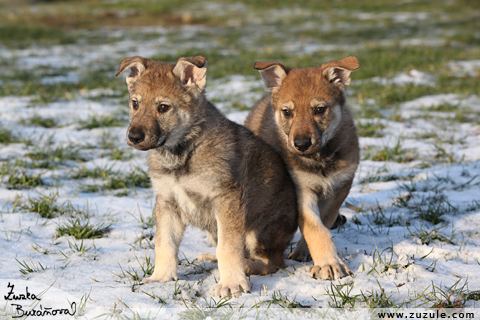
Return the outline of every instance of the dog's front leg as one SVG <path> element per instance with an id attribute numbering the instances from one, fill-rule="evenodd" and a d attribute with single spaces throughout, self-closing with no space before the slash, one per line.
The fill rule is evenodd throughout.
<path id="1" fill-rule="evenodd" d="M 239 297 L 241 292 L 250 292 L 250 287 L 244 271 L 245 261 L 244 249 L 245 243 L 245 210 L 240 200 L 230 201 L 223 199 L 218 199 L 216 207 L 216 215 L 218 231 L 218 240 L 216 253 L 220 275 L 220 280 L 215 289 L 215 295 L 222 297 L 232 296 Z"/>
<path id="2" fill-rule="evenodd" d="M 336 247 L 330 232 L 323 224 L 320 218 L 320 214 L 318 210 L 317 198 L 312 192 L 304 191 L 299 195 L 299 227 L 306 242 L 311 256 L 314 262 L 314 266 L 311 271 L 312 277 L 319 279 L 328 279 L 333 280 L 341 278 L 351 274 L 350 270 L 340 258 L 337 253 Z"/>
<path id="3" fill-rule="evenodd" d="M 173 211 L 173 208 L 169 205 L 159 196 L 157 195 L 155 209 L 156 223 L 155 246 L 155 265 L 153 275 L 142 280 L 144 283 L 155 282 L 164 282 L 178 279 L 177 275 L 178 255 L 178 250 L 185 228 L 184 222 L 183 224 L 178 213 Z"/>

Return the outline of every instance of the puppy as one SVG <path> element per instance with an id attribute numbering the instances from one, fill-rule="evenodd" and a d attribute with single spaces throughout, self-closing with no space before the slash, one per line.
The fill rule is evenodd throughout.
<path id="1" fill-rule="evenodd" d="M 281 155 L 288 167 L 297 189 L 299 214 L 299 225 L 303 236 L 290 257 L 299 261 L 313 258 L 314 266 L 311 272 L 312 276 L 319 279 L 339 279 L 352 273 L 338 256 L 335 245 L 329 230 L 337 220 L 337 225 L 345 222 L 345 217 L 338 215 L 338 211 L 349 192 L 359 160 L 359 146 L 357 133 L 351 113 L 346 105 L 345 91 L 350 83 L 350 73 L 360 67 L 357 57 L 349 57 L 336 61 L 330 62 L 319 67 L 301 68 L 288 68 L 277 62 L 258 62 L 254 65 L 263 78 L 268 95 L 255 106 L 247 118 L 245 125 L 255 134 L 274 147 Z"/>
<path id="2" fill-rule="evenodd" d="M 130 124 L 127 133 L 128 144 L 139 150 L 148 150 L 149 173 L 156 196 L 155 268 L 151 277 L 143 279 L 143 283 L 171 281 L 177 279 L 178 250 L 186 226 L 190 224 L 206 231 L 208 237 L 216 247 L 216 255 L 200 254 L 199 260 L 218 260 L 220 279 L 215 289 L 215 294 L 224 297 L 232 295 L 239 296 L 240 291 L 249 292 L 250 287 L 245 274 L 270 274 L 285 266 L 283 254 L 296 230 L 298 217 L 295 186 L 282 160 L 272 147 L 243 127 L 230 121 L 205 98 L 207 60 L 202 56 L 181 58 L 175 63 L 157 62 L 140 57 L 128 58 L 121 63 L 117 76 L 127 70 L 132 70 L 126 79 L 130 98 L 129 108 Z"/>

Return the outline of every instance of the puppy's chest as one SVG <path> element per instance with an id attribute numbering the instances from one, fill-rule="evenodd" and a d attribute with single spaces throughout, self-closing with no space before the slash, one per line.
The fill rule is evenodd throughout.
<path id="1" fill-rule="evenodd" d="M 203 229 L 211 230 L 215 220 L 213 206 L 213 200 L 216 195 L 208 182 L 206 177 L 199 175 L 195 177 L 181 177 L 177 178 L 171 175 L 162 175 L 157 177 L 153 174 L 152 179 L 152 184 L 156 194 L 161 196 L 164 200 L 174 205 L 178 210 L 184 222 L 189 223 Z"/>
<path id="2" fill-rule="evenodd" d="M 295 184 L 300 191 L 305 191 L 307 190 L 312 191 L 317 194 L 321 194 L 328 193 L 332 186 L 332 182 L 330 178 L 324 176 L 319 173 L 313 172 L 309 172 L 297 170 L 294 170 L 290 172 L 293 180 L 294 180 Z"/>
<path id="3" fill-rule="evenodd" d="M 325 176 L 319 172 L 312 172 L 297 170 L 292 170 L 291 175 L 299 191 L 306 191 L 308 190 L 318 195 L 326 195 L 334 193 L 343 183 L 345 181 L 353 178 L 354 170 L 339 170 L 333 171 L 327 176 Z"/>

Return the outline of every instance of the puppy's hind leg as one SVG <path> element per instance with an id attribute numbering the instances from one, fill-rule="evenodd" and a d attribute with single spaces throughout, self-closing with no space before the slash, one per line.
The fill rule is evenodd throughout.
<path id="1" fill-rule="evenodd" d="M 302 236 L 293 252 L 288 256 L 288 260 L 289 259 L 301 262 L 308 262 L 312 260 L 307 244 L 304 237 Z"/>
<path id="2" fill-rule="evenodd" d="M 251 231 L 246 233 L 246 245 L 248 253 L 248 257 L 245 261 L 245 273 L 251 275 L 263 275 L 272 274 L 278 271 L 279 268 L 285 268 L 285 262 L 283 256 L 284 249 L 286 248 L 286 241 L 283 241 L 277 244 L 270 242 L 259 243 L 257 235 L 254 231 Z"/>
<path id="3" fill-rule="evenodd" d="M 193 260 L 196 261 L 202 261 L 213 262 L 217 262 L 217 258 L 215 253 L 211 253 L 205 252 L 207 253 L 201 253 Z M 218 246 L 217 245 L 217 240 L 218 242 L 217 236 L 208 231 L 205 231 L 207 238 L 214 247 Z"/>
<path id="4" fill-rule="evenodd" d="M 273 261 L 268 261 L 270 260 L 263 261 L 263 259 L 256 259 L 252 260 L 250 259 L 246 259 L 245 266 L 245 273 L 249 275 L 264 275 L 276 273 L 279 269 L 284 267 L 283 260 L 282 256 L 281 260 Z"/>
<path id="5" fill-rule="evenodd" d="M 202 261 L 213 262 L 217 262 L 217 258 L 215 253 L 211 253 L 205 252 L 207 253 L 201 253 L 193 260 L 198 262 Z"/>
<path id="6" fill-rule="evenodd" d="M 347 222 L 347 218 L 343 215 L 339 213 L 334 223 L 330 228 L 330 230 L 333 230 L 338 228 L 342 226 Z"/>

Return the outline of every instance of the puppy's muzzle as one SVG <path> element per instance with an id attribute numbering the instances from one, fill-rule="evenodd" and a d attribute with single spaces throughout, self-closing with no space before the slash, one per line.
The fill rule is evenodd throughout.
<path id="1" fill-rule="evenodd" d="M 145 139 L 145 133 L 141 130 L 137 128 L 133 128 L 131 129 L 130 130 L 128 136 L 129 141 L 134 145 L 136 145 L 144 141 Z"/>
<path id="2" fill-rule="evenodd" d="M 301 152 L 305 152 L 306 151 L 312 146 L 312 142 L 310 138 L 298 138 L 294 140 L 294 145 L 297 150 Z"/>

